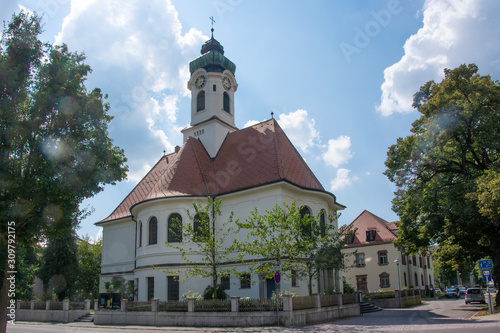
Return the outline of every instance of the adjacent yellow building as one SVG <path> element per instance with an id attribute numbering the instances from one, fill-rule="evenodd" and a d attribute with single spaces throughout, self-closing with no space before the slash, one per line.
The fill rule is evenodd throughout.
<path id="1" fill-rule="evenodd" d="M 435 283 L 432 267 L 433 259 L 431 253 L 420 253 L 413 255 L 404 255 L 402 249 L 397 248 L 393 243 L 397 236 L 398 228 L 394 222 L 389 222 L 365 210 L 351 223 L 352 229 L 357 229 L 355 234 L 341 252 L 352 255 L 346 256 L 350 266 L 343 274 L 347 282 L 357 290 L 365 292 L 374 292 L 380 290 L 396 290 L 403 287 L 419 289 L 428 293 Z M 399 270 L 399 284 L 398 281 L 398 268 Z"/>

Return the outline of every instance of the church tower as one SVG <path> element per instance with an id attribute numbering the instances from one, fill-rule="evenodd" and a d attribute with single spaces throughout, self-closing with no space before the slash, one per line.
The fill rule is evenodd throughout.
<path id="1" fill-rule="evenodd" d="M 200 140 L 212 159 L 216 156 L 228 133 L 236 131 L 235 123 L 234 94 L 237 88 L 237 83 L 234 75 L 236 68 L 235 64 L 224 56 L 224 48 L 213 36 L 213 27 L 211 39 L 204 43 L 201 49 L 201 56 L 190 62 L 189 68 L 191 75 L 187 85 L 191 93 L 191 120 L 190 125 L 182 130 L 184 142 L 191 136 Z"/>

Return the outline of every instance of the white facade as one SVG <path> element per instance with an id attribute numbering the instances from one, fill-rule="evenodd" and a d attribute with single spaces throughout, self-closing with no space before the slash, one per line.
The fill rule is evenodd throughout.
<path id="1" fill-rule="evenodd" d="M 186 198 L 170 198 L 143 203 L 134 207 L 132 211 L 135 222 L 131 219 L 103 224 L 103 256 L 100 292 L 104 292 L 104 281 L 109 280 L 114 276 L 121 276 L 127 280 L 133 280 L 138 290 L 137 298 L 141 301 L 148 299 L 147 278 L 154 277 L 154 297 L 163 300 L 167 300 L 168 277 L 173 275 L 164 271 L 179 269 L 179 294 L 186 293 L 191 290 L 202 293 L 206 286 L 211 284 L 211 278 L 189 278 L 185 282 L 186 276 L 182 276 L 182 268 L 175 265 L 185 263 L 179 254 L 178 250 L 166 245 L 167 239 L 167 221 L 169 216 L 174 213 L 181 214 L 183 224 L 193 222 L 188 218 L 187 211 L 193 212 L 193 202 L 205 205 L 208 200 L 203 198 Z M 262 215 L 266 209 L 270 209 L 276 204 L 281 205 L 285 202 L 289 203 L 296 201 L 299 206 L 307 206 L 314 216 L 323 209 L 329 214 L 335 214 L 339 207 L 335 205 L 331 196 L 325 193 L 304 190 L 290 184 L 283 182 L 226 195 L 216 198 L 222 201 L 221 210 L 222 214 L 216 219 L 219 226 L 234 212 L 234 220 L 239 219 L 244 221 L 256 207 Z M 252 284 L 250 289 L 241 289 L 238 276 L 231 276 L 231 288 L 225 291 L 231 296 L 235 296 L 255 298 L 267 298 L 267 284 L 262 278 L 253 273 L 251 277 Z M 293 287 L 290 280 L 283 273 L 284 278 L 280 285 L 282 291 L 286 290 L 302 295 L 308 295 L 307 281 L 298 281 L 297 286 Z M 149 237 L 147 223 L 152 217 L 156 217 L 158 221 L 158 232 L 157 243 L 152 245 L 148 244 Z M 322 292 L 328 282 L 331 286 L 334 281 L 314 281 L 313 293 Z M 143 227 L 142 242 L 139 238 L 141 223 Z M 238 270 L 243 271 L 248 267 L 239 264 Z M 241 239 L 245 238 L 244 230 L 237 237 Z M 227 246 L 234 240 L 227 238 Z"/>

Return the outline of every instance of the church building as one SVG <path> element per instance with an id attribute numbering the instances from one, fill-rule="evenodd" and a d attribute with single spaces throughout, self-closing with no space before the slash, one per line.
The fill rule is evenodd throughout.
<path id="1" fill-rule="evenodd" d="M 180 221 L 184 224 L 193 223 L 187 212 L 193 213 L 193 203 L 205 205 L 208 197 L 221 201 L 221 214 L 216 221 L 227 221 L 232 211 L 236 220 L 245 221 L 257 206 L 260 215 L 277 204 L 297 202 L 298 207 L 305 207 L 313 217 L 322 212 L 327 216 L 345 208 L 337 202 L 333 194 L 325 190 L 274 118 L 239 130 L 235 125 L 236 113 L 234 99 L 238 86 L 235 76 L 236 65 L 224 56 L 224 48 L 213 36 L 212 28 L 212 37 L 201 47 L 201 56 L 191 61 L 189 68 L 191 74 L 187 86 L 191 93 L 191 124 L 183 129 L 183 147 L 177 146 L 174 152 L 161 157 L 156 164 L 108 217 L 95 224 L 103 228 L 103 243 L 100 285 L 100 292 L 106 292 L 105 284 L 114 277 L 133 282 L 136 293 L 135 299 L 141 301 L 156 298 L 163 300 L 178 300 L 182 294 L 191 291 L 202 293 L 206 286 L 211 284 L 211 278 L 186 278 L 166 273 L 174 268 L 182 270 L 186 263 L 180 255 L 179 251 L 166 245 L 170 242 L 179 242 L 179 238 L 169 233 L 170 227 L 174 221 Z M 229 276 L 225 282 L 227 293 L 231 296 L 262 298 L 270 297 L 275 287 L 274 281 L 255 274 L 248 274 L 244 280 L 241 276 Z M 313 286 L 313 293 L 329 288 L 340 289 L 337 272 L 322 272 Z M 284 278 L 280 281 L 280 288 L 301 295 L 308 295 L 307 281 Z M 244 272 L 246 268 L 242 265 L 238 269 Z"/>

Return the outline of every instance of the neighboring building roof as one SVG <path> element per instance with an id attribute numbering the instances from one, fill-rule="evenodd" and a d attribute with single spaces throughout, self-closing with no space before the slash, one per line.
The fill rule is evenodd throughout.
<path id="1" fill-rule="evenodd" d="M 397 233 L 398 228 L 394 222 L 388 222 L 366 210 L 364 210 L 350 225 L 353 229 L 357 229 L 354 238 L 351 242 L 344 246 L 344 248 L 356 247 L 362 245 L 370 245 L 382 243 L 393 242 L 397 237 Z M 367 240 L 367 231 L 375 231 L 375 238 L 372 240 Z"/>
<path id="2" fill-rule="evenodd" d="M 200 141 L 192 137 L 188 138 L 182 147 L 174 153 L 162 157 L 157 163 L 112 213 L 98 224 L 130 216 L 131 207 L 143 201 L 172 197 L 193 196 L 211 196 L 224 194 L 281 181 L 286 181 L 302 188 L 326 192 L 323 187 L 283 131 L 275 119 L 272 119 L 228 134 L 216 157 L 212 160 Z"/>

